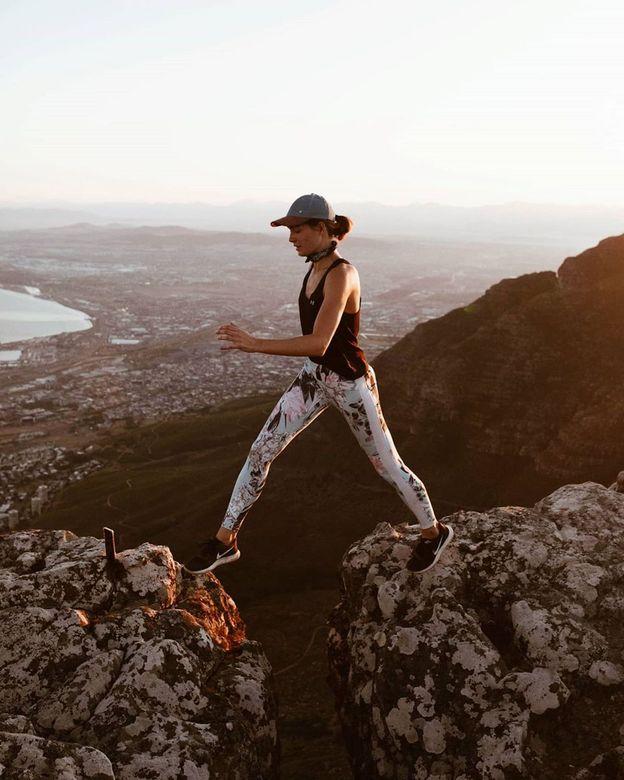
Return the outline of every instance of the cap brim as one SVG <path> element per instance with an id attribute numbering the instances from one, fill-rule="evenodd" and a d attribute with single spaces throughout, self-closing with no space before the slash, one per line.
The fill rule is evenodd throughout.
<path id="1" fill-rule="evenodd" d="M 291 227 L 299 225 L 304 223 L 308 221 L 308 218 L 290 216 L 286 216 L 281 218 L 270 223 L 272 227 L 281 226 L 286 226 Z"/>

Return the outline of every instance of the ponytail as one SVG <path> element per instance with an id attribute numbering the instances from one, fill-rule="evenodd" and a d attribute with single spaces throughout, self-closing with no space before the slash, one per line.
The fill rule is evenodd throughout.
<path id="1" fill-rule="evenodd" d="M 308 220 L 311 226 L 316 226 L 322 222 L 325 224 L 328 233 L 330 237 L 336 237 L 339 241 L 343 239 L 345 235 L 351 231 L 353 227 L 353 220 L 346 216 L 336 214 L 334 220 L 328 220 L 312 219 Z"/>

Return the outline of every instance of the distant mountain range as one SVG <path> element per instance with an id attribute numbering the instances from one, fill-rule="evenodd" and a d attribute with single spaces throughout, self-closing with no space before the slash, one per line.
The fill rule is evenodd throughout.
<path id="1" fill-rule="evenodd" d="M 338 213 L 348 214 L 354 220 L 359 236 L 401 235 L 436 240 L 504 242 L 586 246 L 595 243 L 604 235 L 618 234 L 624 230 L 624 207 L 512 203 L 471 207 L 459 207 L 433 203 L 416 203 L 405 206 L 390 206 L 374 202 L 335 203 Z M 203 203 L 130 203 L 122 202 L 42 204 L 23 206 L 0 205 L 0 230 L 13 230 L 57 227 L 77 223 L 133 225 L 176 225 L 195 229 L 252 232 L 271 232 L 270 221 L 284 214 L 290 204 L 283 202 L 258 202 L 243 200 L 226 206 Z"/>

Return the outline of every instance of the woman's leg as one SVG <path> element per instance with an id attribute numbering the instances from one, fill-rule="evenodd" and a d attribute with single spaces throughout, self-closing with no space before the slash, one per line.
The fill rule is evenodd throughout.
<path id="1" fill-rule="evenodd" d="M 336 380 L 337 375 L 330 376 L 330 387 L 335 386 L 335 390 L 330 393 L 330 398 L 348 422 L 359 443 L 366 453 L 375 469 L 383 478 L 393 486 L 403 501 L 416 517 L 421 528 L 426 536 L 437 536 L 435 529 L 437 522 L 432 505 L 423 482 L 405 465 L 396 449 L 392 437 L 384 419 L 380 404 L 376 378 L 373 368 L 369 366 L 367 374 L 355 380 Z"/>
<path id="2" fill-rule="evenodd" d="M 308 426 L 329 404 L 321 385 L 315 378 L 313 372 L 304 366 L 278 401 L 252 445 L 248 456 L 237 478 L 224 519 L 217 535 L 223 542 L 228 542 L 236 536 L 247 513 L 260 495 L 264 487 L 272 461 L 283 451 L 293 438 Z"/>

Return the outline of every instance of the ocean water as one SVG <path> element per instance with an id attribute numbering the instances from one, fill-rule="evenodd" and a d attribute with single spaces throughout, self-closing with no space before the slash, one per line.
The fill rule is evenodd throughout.
<path id="1" fill-rule="evenodd" d="M 7 363 L 14 363 L 18 362 L 21 356 L 21 350 L 0 350 L 0 362 Z"/>
<path id="2" fill-rule="evenodd" d="M 37 337 L 87 329 L 93 326 L 90 317 L 85 313 L 65 306 L 54 301 L 26 294 L 0 288 L 0 344 Z"/>

